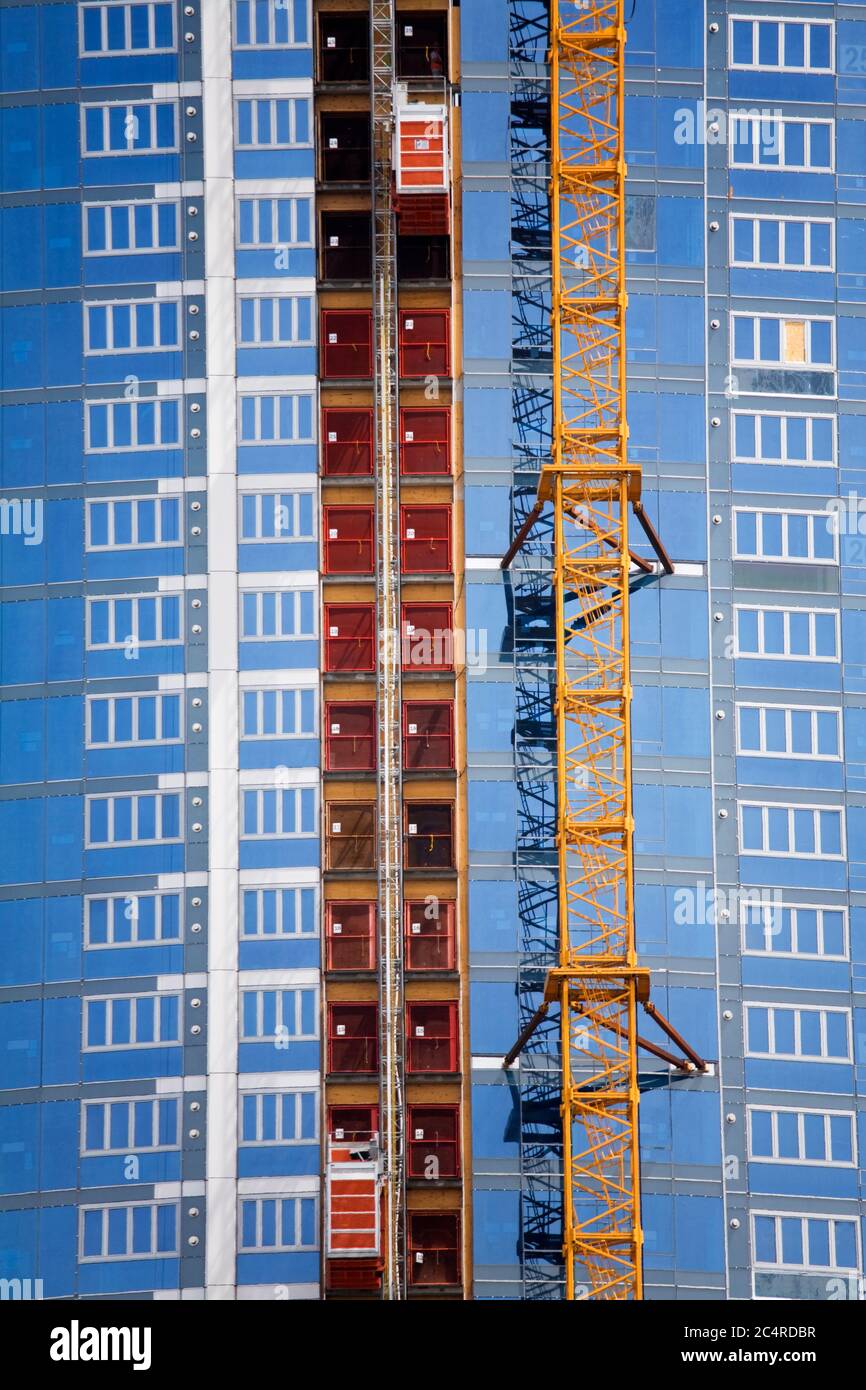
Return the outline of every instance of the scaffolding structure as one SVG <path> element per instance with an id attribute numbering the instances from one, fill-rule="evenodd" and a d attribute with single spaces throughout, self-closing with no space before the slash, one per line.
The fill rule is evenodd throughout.
<path id="1" fill-rule="evenodd" d="M 405 1168 L 404 1007 L 402 908 L 402 822 L 399 504 L 399 470 L 397 448 L 398 399 L 396 221 L 393 203 L 392 143 L 394 131 L 395 17 L 393 0 L 372 0 L 370 11 L 371 101 L 373 164 L 373 296 L 375 460 L 377 561 L 376 568 L 378 646 L 376 671 L 378 731 L 378 889 L 379 927 L 380 1125 L 383 1167 L 383 1298 L 394 1300 L 405 1297 Z"/>

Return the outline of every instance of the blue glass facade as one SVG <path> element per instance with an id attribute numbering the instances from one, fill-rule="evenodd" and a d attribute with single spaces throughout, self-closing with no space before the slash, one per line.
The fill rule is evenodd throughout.
<path id="1" fill-rule="evenodd" d="M 5 1279 L 41 1280 L 44 1296 L 244 1297 L 319 1294 L 319 948 L 318 537 L 311 9 L 306 0 L 275 6 L 101 2 L 2 6 L 2 680 L 0 716 L 3 1100 L 0 1104 L 0 1245 Z"/>

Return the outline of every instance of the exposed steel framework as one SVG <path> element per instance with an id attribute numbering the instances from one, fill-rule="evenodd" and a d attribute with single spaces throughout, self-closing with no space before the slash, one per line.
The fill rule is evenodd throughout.
<path id="1" fill-rule="evenodd" d="M 392 195 L 392 148 L 394 117 L 395 39 L 395 0 L 373 0 L 370 7 L 371 105 L 373 156 L 373 191 L 374 449 L 376 492 L 377 682 L 378 742 L 378 848 L 377 859 L 380 935 L 379 1024 L 380 1028 L 379 1103 L 383 1168 L 383 1298 L 397 1301 L 405 1296 L 405 1162 L 404 1003 L 402 911 L 401 716 L 398 417 L 398 368 L 396 226 Z"/>
<path id="2" fill-rule="evenodd" d="M 625 32 L 622 0 L 588 0 L 580 6 L 555 0 L 551 16 L 553 449 L 540 478 L 539 501 L 553 503 L 557 690 L 559 965 L 548 977 L 546 998 L 560 1004 L 564 1183 L 563 1232 L 567 1300 L 640 1299 L 642 1290 L 638 1154 L 637 1007 L 648 993 L 648 973 L 637 965 L 634 935 L 630 710 L 628 510 L 639 499 L 640 473 L 627 457 L 626 396 L 623 105 Z"/>

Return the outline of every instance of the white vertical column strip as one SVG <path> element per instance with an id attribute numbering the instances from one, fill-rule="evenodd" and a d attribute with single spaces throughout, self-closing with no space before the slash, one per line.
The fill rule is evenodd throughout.
<path id="1" fill-rule="evenodd" d="M 232 1301 L 236 1296 L 238 1004 L 238 670 L 238 621 L 234 233 L 233 121 L 231 66 L 231 6 L 211 0 L 201 6 L 203 65 L 207 384 L 209 713 L 209 798 L 208 1101 L 206 1167 L 206 1298 Z"/>

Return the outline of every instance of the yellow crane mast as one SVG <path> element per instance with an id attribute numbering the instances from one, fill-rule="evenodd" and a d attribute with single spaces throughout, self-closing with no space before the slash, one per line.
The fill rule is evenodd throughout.
<path id="1" fill-rule="evenodd" d="M 538 501 L 553 503 L 557 686 L 559 965 L 548 977 L 546 999 L 560 1004 L 563 1083 L 564 1245 L 567 1299 L 626 1299 L 642 1297 L 638 1138 L 637 1006 L 648 994 L 648 973 L 637 965 L 634 925 L 629 635 L 628 503 L 640 500 L 640 468 L 627 460 L 626 400 L 623 99 L 625 33 L 622 0 L 589 0 L 580 6 L 552 5 L 551 68 L 554 407 L 552 460 L 542 471 Z"/>
<path id="2" fill-rule="evenodd" d="M 628 461 L 626 416 L 625 275 L 624 47 L 623 0 L 553 0 L 551 7 L 551 177 L 553 406 L 551 458 L 542 468 L 536 503 L 501 562 L 507 569 L 547 504 L 553 509 L 553 572 L 556 642 L 557 819 L 559 960 L 547 977 L 544 1001 L 503 1061 L 510 1067 L 553 1004 L 560 1005 L 563 1156 L 563 1249 L 567 1300 L 623 1300 L 643 1298 L 638 1131 L 639 1046 L 680 1074 L 709 1074 L 710 1066 L 649 1001 L 649 971 L 638 964 L 635 941 L 631 743 L 630 574 L 673 574 L 674 567 L 640 501 L 640 466 Z M 627 533 L 630 508 L 655 552 L 657 566 L 630 550 Z M 676 1053 L 636 1032 L 639 1005 L 676 1047 Z"/>

